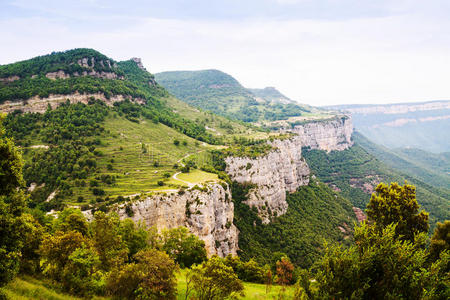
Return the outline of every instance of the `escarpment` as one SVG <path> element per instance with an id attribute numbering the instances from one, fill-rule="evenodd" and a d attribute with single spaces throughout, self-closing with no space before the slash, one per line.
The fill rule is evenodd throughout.
<path id="1" fill-rule="evenodd" d="M 295 192 L 301 186 L 308 184 L 310 171 L 307 164 L 301 155 L 302 144 L 300 138 L 297 136 L 290 139 L 284 140 L 276 140 L 270 143 L 275 149 L 264 156 L 253 159 L 246 157 L 227 157 L 225 161 L 227 165 L 226 171 L 232 179 L 239 183 L 250 183 L 256 186 L 250 190 L 246 203 L 251 207 L 257 207 L 258 214 L 264 223 L 269 223 L 272 217 L 282 215 L 286 213 L 288 206 L 286 199 L 286 192 Z"/>
<path id="2" fill-rule="evenodd" d="M 352 146 L 353 144 L 351 137 L 353 130 L 353 126 L 351 117 L 345 116 L 346 117 L 336 118 L 332 120 L 322 121 L 317 121 L 295 126 L 289 130 L 299 136 L 303 147 L 308 147 L 315 149 L 324 150 L 328 152 L 334 150 L 342 151 Z"/>
<path id="3" fill-rule="evenodd" d="M 87 104 L 92 99 L 96 99 L 101 100 L 107 104 L 105 105 L 112 106 L 116 102 L 120 102 L 129 99 L 133 102 L 141 104 L 145 104 L 145 99 L 141 98 L 134 98 L 124 95 L 114 95 L 106 97 L 104 93 L 83 93 L 73 92 L 75 93 L 64 95 L 49 95 L 48 97 L 42 98 L 35 96 L 27 100 L 13 101 L 6 101 L 0 105 L 0 112 L 6 113 L 10 113 L 16 110 L 19 110 L 26 113 L 28 112 L 33 113 L 44 113 L 47 109 L 49 105 L 53 110 L 62 103 L 69 101 L 72 103 L 82 103 Z"/>
<path id="4" fill-rule="evenodd" d="M 143 220 L 147 226 L 155 226 L 159 229 L 185 226 L 194 234 L 204 241 L 208 255 L 212 255 L 216 254 L 223 257 L 229 254 L 236 255 L 238 248 L 238 231 L 233 223 L 234 213 L 234 205 L 231 199 L 231 194 L 228 186 L 216 183 L 207 185 L 201 188 L 197 187 L 167 194 L 163 193 L 149 196 L 144 199 L 121 205 L 117 211 L 121 218 L 130 218 L 134 221 Z"/>
<path id="5" fill-rule="evenodd" d="M 285 214 L 287 210 L 286 193 L 293 193 L 301 186 L 308 185 L 309 181 L 310 170 L 302 155 L 302 147 L 308 147 L 327 151 L 338 150 L 345 150 L 353 145 L 351 138 L 353 129 L 351 119 L 347 117 L 324 121 L 309 123 L 295 126 L 291 131 L 297 135 L 289 139 L 267 142 L 275 148 L 266 155 L 257 158 L 239 157 L 230 156 L 225 159 L 227 172 L 231 179 L 239 183 L 247 183 L 255 185 L 247 195 L 248 199 L 245 203 L 251 207 L 255 207 L 262 222 L 266 224 L 270 222 L 271 218 Z"/>

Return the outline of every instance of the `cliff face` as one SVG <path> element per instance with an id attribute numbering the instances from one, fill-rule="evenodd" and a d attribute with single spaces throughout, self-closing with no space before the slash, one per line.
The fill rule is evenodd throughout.
<path id="1" fill-rule="evenodd" d="M 258 214 L 264 223 L 269 223 L 272 217 L 279 216 L 286 213 L 288 206 L 286 199 L 286 192 L 292 192 L 296 191 L 298 187 L 309 184 L 309 176 L 310 172 L 308 166 L 301 155 L 302 144 L 300 137 L 297 136 L 291 139 L 281 141 L 276 140 L 270 144 L 276 148 L 267 155 L 254 159 L 243 157 L 229 157 L 225 159 L 227 165 L 226 171 L 232 179 L 239 183 L 250 183 L 256 185 L 249 193 L 246 203 L 251 207 L 257 207 Z"/>
<path id="2" fill-rule="evenodd" d="M 135 221 L 143 220 L 147 226 L 156 226 L 159 230 L 163 228 L 171 228 L 183 226 L 187 227 L 192 233 L 196 235 L 205 242 L 205 247 L 209 256 L 216 254 L 223 257 L 229 254 L 236 255 L 238 247 L 238 231 L 233 223 L 234 213 L 234 205 L 231 199 L 231 194 L 227 186 L 226 190 L 221 184 L 211 184 L 201 189 L 192 188 L 182 192 L 166 194 L 159 194 L 153 195 L 141 200 L 131 203 L 131 208 L 134 214 L 131 218 Z M 128 218 L 125 208 L 125 203 L 119 207 L 117 212 L 121 218 Z"/>
<path id="3" fill-rule="evenodd" d="M 327 151 L 348 149 L 353 143 L 351 140 L 352 128 L 351 118 L 339 118 L 332 120 L 305 124 L 296 126 L 290 130 L 298 135 L 286 140 L 276 140 L 270 143 L 275 149 L 264 156 L 253 159 L 246 157 L 227 157 L 225 161 L 227 165 L 226 171 L 232 179 L 239 183 L 248 183 L 256 185 L 249 191 L 247 203 L 250 207 L 256 207 L 259 216 L 265 224 L 269 223 L 271 218 L 285 214 L 288 207 L 286 200 L 286 192 L 293 193 L 301 186 L 307 185 L 309 181 L 310 170 L 301 153 L 303 146 Z"/>
<path id="4" fill-rule="evenodd" d="M 121 95 L 113 95 L 107 98 L 105 96 L 103 93 L 90 93 L 86 94 L 74 93 L 73 94 L 63 95 L 50 95 L 49 97 L 41 98 L 39 96 L 35 96 L 31 98 L 26 100 L 12 101 L 6 101 L 0 105 L 0 112 L 7 113 L 13 112 L 15 110 L 20 110 L 24 112 L 33 112 L 44 113 L 49 105 L 54 109 L 59 105 L 67 101 L 68 100 L 72 103 L 82 103 L 87 104 L 91 97 L 104 101 L 108 106 L 112 106 L 114 102 L 118 102 L 123 101 L 128 97 Z M 135 98 L 130 101 L 141 104 L 145 104 L 145 100 L 140 98 Z"/>
<path id="5" fill-rule="evenodd" d="M 348 117 L 343 117 L 332 120 L 317 122 L 313 122 L 302 125 L 297 125 L 290 131 L 297 134 L 300 138 L 303 147 L 310 147 L 313 149 L 317 149 L 329 151 L 336 150 L 342 151 L 352 146 L 353 144 L 351 137 L 353 130 L 352 118 Z"/>

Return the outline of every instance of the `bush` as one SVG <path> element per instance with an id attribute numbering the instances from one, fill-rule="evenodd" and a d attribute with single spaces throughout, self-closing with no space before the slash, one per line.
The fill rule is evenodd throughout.
<path id="1" fill-rule="evenodd" d="M 180 143 L 180 141 L 176 139 L 173 141 L 173 142 L 175 146 L 178 146 Z"/>
<path id="2" fill-rule="evenodd" d="M 97 196 L 101 196 L 105 195 L 105 191 L 103 189 L 99 188 L 93 188 L 92 191 L 93 195 Z"/>
<path id="3" fill-rule="evenodd" d="M 129 299 L 175 299 L 177 290 L 176 287 L 176 275 L 177 267 L 174 261 L 165 253 L 154 249 L 149 249 L 138 252 L 134 257 L 137 263 L 131 263 L 126 265 L 121 268 L 111 272 L 107 282 L 107 289 L 109 294 L 115 297 Z"/>
<path id="4" fill-rule="evenodd" d="M 161 180 L 160 180 L 156 183 L 160 186 L 164 186 L 164 182 Z"/>

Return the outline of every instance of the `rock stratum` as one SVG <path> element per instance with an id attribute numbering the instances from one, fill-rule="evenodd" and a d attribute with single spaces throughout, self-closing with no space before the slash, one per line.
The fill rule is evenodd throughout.
<path id="1" fill-rule="evenodd" d="M 251 184 L 255 186 L 249 191 L 247 203 L 251 207 L 256 207 L 259 216 L 266 225 L 272 218 L 286 213 L 288 206 L 285 194 L 294 192 L 301 186 L 307 185 L 309 181 L 310 170 L 302 155 L 302 147 L 308 147 L 328 151 L 336 150 L 341 151 L 353 146 L 351 135 L 353 130 L 351 118 L 344 117 L 330 120 L 299 125 L 289 130 L 297 135 L 288 139 L 268 142 L 274 149 L 266 155 L 257 158 L 239 157 L 229 157 L 225 158 L 226 166 L 226 172 L 230 175 L 231 179 L 243 184 Z"/>
<path id="2" fill-rule="evenodd" d="M 117 209 L 117 212 L 121 218 L 130 218 L 137 222 L 141 220 L 148 226 L 155 226 L 160 230 L 164 228 L 173 228 L 183 226 L 187 227 L 192 233 L 196 235 L 205 242 L 205 247 L 209 256 L 216 255 L 224 257 L 229 254 L 236 255 L 238 248 L 238 231 L 233 223 L 234 213 L 234 205 L 231 199 L 231 194 L 228 186 L 215 183 L 200 188 L 196 187 L 183 191 L 168 193 L 154 194 L 143 199 L 129 203 L 132 211 L 131 218 L 127 213 L 124 204 Z"/>

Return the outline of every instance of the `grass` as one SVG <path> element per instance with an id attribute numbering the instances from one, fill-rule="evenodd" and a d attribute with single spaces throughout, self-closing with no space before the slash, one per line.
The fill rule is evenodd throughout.
<path id="1" fill-rule="evenodd" d="M 74 300 L 83 299 L 60 292 L 55 285 L 45 280 L 38 279 L 28 276 L 23 276 L 16 278 L 2 289 L 0 291 L 4 292 L 8 299 L 27 300 L 35 299 L 42 300 Z M 263 284 L 259 284 L 244 282 L 244 297 L 240 297 L 239 299 L 278 299 L 281 287 L 276 285 L 272 286 L 270 290 L 266 294 L 266 286 Z M 186 274 L 187 270 L 183 268 L 177 275 L 177 286 L 178 294 L 177 299 L 181 300 L 185 300 L 186 280 Z M 285 298 L 289 299 L 293 297 L 294 290 L 293 286 L 288 286 L 285 293 Z M 94 297 L 93 299 L 101 300 L 102 299 L 111 299 L 107 297 Z"/>
<path id="2" fill-rule="evenodd" d="M 239 298 L 244 300 L 272 299 L 279 299 L 280 289 L 281 291 L 281 286 L 275 285 L 271 286 L 270 291 L 266 292 L 266 284 L 258 284 L 254 283 L 244 282 L 244 296 Z M 182 269 L 177 276 L 177 285 L 178 293 L 177 300 L 185 300 L 186 284 L 186 269 Z M 285 293 L 285 298 L 280 299 L 291 299 L 294 294 L 294 286 L 287 286 Z"/>
<path id="3" fill-rule="evenodd" d="M 219 180 L 217 174 L 210 173 L 206 172 L 196 169 L 195 169 L 187 173 L 181 173 L 176 177 L 184 181 L 186 181 L 195 184 L 203 183 L 209 181 L 215 181 Z"/>
<path id="4" fill-rule="evenodd" d="M 7 299 L 22 300 L 34 299 L 43 300 L 71 300 L 82 299 L 80 298 L 61 293 L 51 284 L 44 281 L 45 280 L 40 280 L 27 276 L 22 277 L 17 277 L 5 287 L 1 290 L 6 294 Z M 92 299 L 107 299 L 102 297 L 95 297 Z"/>
<path id="5" fill-rule="evenodd" d="M 101 184 L 107 195 L 115 197 L 120 195 L 125 196 L 157 190 L 176 189 L 186 185 L 180 181 L 172 180 L 171 176 L 178 171 L 174 166 L 176 164 L 180 165 L 179 161 L 187 155 L 204 151 L 213 147 L 190 138 L 162 124 L 155 124 L 149 121 L 143 121 L 135 123 L 113 114 L 106 119 L 104 127 L 107 133 L 102 139 L 102 144 L 96 148 L 103 154 L 96 160 L 101 174 L 116 176 L 116 183 L 108 185 Z M 80 204 L 75 202 L 78 196 L 83 196 L 85 203 L 96 198 L 87 186 L 74 187 L 74 194 L 73 199 L 69 199 L 70 204 Z M 196 174 L 196 178 L 214 178 L 216 177 Z M 158 185 L 158 181 L 164 182 L 163 186 Z M 173 144 L 175 140 L 180 141 L 178 145 Z"/>

